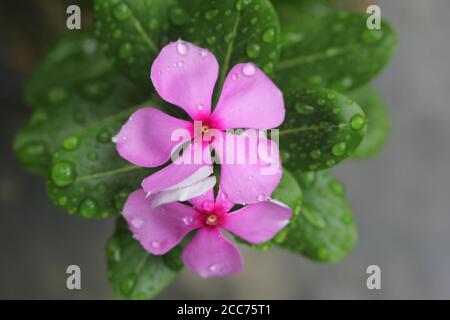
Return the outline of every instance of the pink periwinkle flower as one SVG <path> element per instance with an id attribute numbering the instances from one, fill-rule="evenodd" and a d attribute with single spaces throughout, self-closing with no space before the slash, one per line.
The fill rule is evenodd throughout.
<path id="1" fill-rule="evenodd" d="M 240 272 L 243 267 L 243 261 L 238 248 L 221 233 L 223 229 L 251 243 L 261 243 L 269 240 L 288 223 L 291 216 L 291 209 L 272 200 L 267 200 L 245 206 L 233 212 L 229 212 L 233 205 L 219 189 L 216 201 L 212 190 L 203 195 L 190 200 L 192 206 L 176 202 L 162 205 L 155 208 L 151 206 L 152 196 L 147 197 L 146 192 L 141 189 L 133 192 L 125 203 L 123 213 L 135 237 L 148 252 L 155 255 L 161 255 L 166 253 L 178 244 L 190 231 L 197 230 L 196 234 L 183 250 L 182 257 L 184 264 L 202 277 L 223 276 L 230 275 Z"/>
<path id="2" fill-rule="evenodd" d="M 164 47 L 154 62 L 151 69 L 151 79 L 158 94 L 166 101 L 183 109 L 193 121 L 181 120 L 168 115 L 153 107 L 147 107 L 140 109 L 133 114 L 114 139 L 119 154 L 125 159 L 140 167 L 157 167 L 166 163 L 183 141 L 173 141 L 172 135 L 175 130 L 184 129 L 194 134 L 194 123 L 201 121 L 203 134 L 212 129 L 223 131 L 223 142 L 236 136 L 224 131 L 230 129 L 258 129 L 265 130 L 275 128 L 283 122 L 285 114 L 284 103 L 282 93 L 268 77 L 252 63 L 238 64 L 231 69 L 224 82 L 220 97 L 215 109 L 211 113 L 211 106 L 213 91 L 219 72 L 219 65 L 213 54 L 208 50 L 180 40 Z M 142 187 L 147 194 L 155 195 L 153 206 L 178 201 L 185 201 L 203 194 L 215 185 L 216 179 L 213 175 L 213 165 L 206 160 L 199 163 L 172 163 L 143 180 Z M 272 174 L 261 174 L 261 170 L 270 165 L 268 161 L 259 158 L 256 163 L 237 164 L 221 163 L 220 174 L 220 187 L 233 203 L 246 204 L 264 200 L 269 197 L 280 181 L 281 169 Z M 184 154 L 190 154 L 197 147 L 191 139 Z M 280 164 L 278 148 L 275 143 L 274 159 Z M 216 153 L 220 152 L 216 141 L 212 143 Z M 210 145 L 201 143 L 201 149 Z M 265 139 L 259 137 L 258 144 Z M 244 154 L 245 159 L 251 154 Z"/>

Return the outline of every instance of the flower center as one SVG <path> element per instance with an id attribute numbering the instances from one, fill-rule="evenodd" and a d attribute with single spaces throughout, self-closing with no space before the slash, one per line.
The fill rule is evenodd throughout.
<path id="1" fill-rule="evenodd" d="M 201 129 L 202 133 L 207 133 L 209 130 L 209 126 L 207 125 L 202 125 Z"/>
<path id="2" fill-rule="evenodd" d="M 218 219 L 217 215 L 213 214 L 212 214 L 208 216 L 206 220 L 206 224 L 210 226 L 214 226 L 218 223 Z"/>

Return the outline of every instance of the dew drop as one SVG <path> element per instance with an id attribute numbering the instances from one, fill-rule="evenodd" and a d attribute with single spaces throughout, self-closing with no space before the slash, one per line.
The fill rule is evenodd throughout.
<path id="1" fill-rule="evenodd" d="M 151 246 L 154 248 L 160 248 L 161 244 L 160 242 L 155 240 L 156 241 L 152 241 L 151 244 Z"/>
<path id="2" fill-rule="evenodd" d="M 208 268 L 209 271 L 213 274 L 221 274 L 219 273 L 223 272 L 224 267 L 222 263 L 212 263 Z"/>
<path id="3" fill-rule="evenodd" d="M 208 44 L 212 45 L 213 44 L 216 42 L 216 37 L 214 36 L 208 36 L 206 40 Z"/>
<path id="4" fill-rule="evenodd" d="M 248 180 L 253 180 L 254 176 L 253 178 L 253 175 L 249 175 L 248 178 Z"/>
<path id="5" fill-rule="evenodd" d="M 217 9 L 212 9 L 214 10 L 210 10 L 206 12 L 205 11 L 204 17 L 205 15 L 205 19 L 209 21 L 215 18 L 219 14 L 219 10 Z"/>
<path id="6" fill-rule="evenodd" d="M 252 63 L 247 63 L 243 65 L 242 69 L 242 73 L 247 76 L 253 76 L 256 72 L 256 66 Z"/>
<path id="7" fill-rule="evenodd" d="M 148 24 L 150 29 L 151 30 L 156 30 L 159 26 L 159 21 L 157 19 L 153 18 L 151 19 L 150 20 Z"/>
<path id="8" fill-rule="evenodd" d="M 97 138 L 96 136 L 98 142 L 103 143 L 107 143 L 111 142 L 111 136 L 109 132 L 105 129 L 104 129 L 99 132 L 98 131 Z"/>
<path id="9" fill-rule="evenodd" d="M 76 177 L 76 171 L 75 166 L 72 162 L 66 161 L 61 161 L 53 166 L 51 173 L 51 177 L 56 186 L 61 187 L 67 186 L 71 184 L 75 181 Z"/>
<path id="10" fill-rule="evenodd" d="M 92 151 L 88 152 L 87 156 L 86 156 L 88 160 L 92 161 L 96 161 L 98 159 L 98 155 L 96 151 Z"/>
<path id="11" fill-rule="evenodd" d="M 353 116 L 350 121 L 350 125 L 353 130 L 359 130 L 363 129 L 366 123 L 366 119 L 364 116 L 360 114 L 357 114 Z"/>
<path id="12" fill-rule="evenodd" d="M 181 26 L 185 25 L 186 21 L 187 21 L 188 17 L 186 13 L 183 9 L 183 8 L 176 6 L 174 6 L 170 8 L 169 13 L 169 18 L 172 24 L 176 26 Z"/>
<path id="13" fill-rule="evenodd" d="M 127 43 L 124 43 L 124 44 L 120 46 L 119 51 L 119 57 L 123 59 L 129 58 L 131 55 L 133 50 L 131 44 Z"/>
<path id="14" fill-rule="evenodd" d="M 257 200 L 261 202 L 261 201 L 265 201 L 267 199 L 266 195 L 262 194 L 260 194 L 257 196 Z"/>
<path id="15" fill-rule="evenodd" d="M 345 193 L 345 189 L 343 185 L 339 181 L 335 180 L 334 180 L 330 182 L 329 186 L 333 193 L 339 196 L 343 196 Z"/>
<path id="16" fill-rule="evenodd" d="M 63 147 L 64 149 L 69 151 L 74 150 L 78 147 L 79 143 L 80 142 L 78 137 L 76 136 L 72 136 L 65 139 L 64 139 L 63 143 Z"/>
<path id="17" fill-rule="evenodd" d="M 109 260 L 119 262 L 121 257 L 120 246 L 119 242 L 117 238 L 112 238 L 112 239 L 108 241 L 106 250 L 107 252 L 107 256 Z"/>
<path id="18" fill-rule="evenodd" d="M 205 200 L 202 204 L 203 211 L 204 209 L 205 211 L 210 212 L 214 210 L 214 202 L 209 200 Z"/>
<path id="19" fill-rule="evenodd" d="M 138 217 L 134 217 L 133 219 L 132 217 L 131 223 L 134 228 L 139 229 L 143 226 L 144 222 L 144 220 L 142 218 Z"/>
<path id="20" fill-rule="evenodd" d="M 204 106 L 203 104 L 199 104 L 198 103 L 197 108 L 199 111 L 203 111 L 205 107 Z"/>
<path id="21" fill-rule="evenodd" d="M 256 43 L 251 43 L 247 45 L 246 50 L 246 54 L 247 52 L 248 57 L 253 58 L 257 58 L 260 56 L 261 50 L 260 45 Z"/>
<path id="22" fill-rule="evenodd" d="M 176 45 L 177 51 L 180 55 L 184 55 L 183 56 L 187 54 L 189 49 L 188 44 L 183 41 L 179 40 Z"/>
<path id="23" fill-rule="evenodd" d="M 117 20 L 122 21 L 127 20 L 131 15 L 131 11 L 127 4 L 125 3 L 120 3 L 114 8 L 113 13 L 114 16 Z"/>
<path id="24" fill-rule="evenodd" d="M 97 206 L 97 202 L 93 199 L 89 197 L 87 197 L 81 202 L 79 210 L 81 215 L 86 218 L 92 218 L 97 214 L 98 210 Z"/>
<path id="25" fill-rule="evenodd" d="M 201 49 L 200 51 L 200 55 L 204 58 L 208 56 L 208 50 L 206 49 Z"/>
<path id="26" fill-rule="evenodd" d="M 309 115 L 313 113 L 314 113 L 314 107 L 305 104 L 299 101 L 297 103 L 296 101 L 295 107 L 296 111 L 300 114 L 305 115 Z"/>
<path id="27" fill-rule="evenodd" d="M 383 37 L 383 31 L 381 30 L 376 29 L 372 30 L 368 29 L 365 29 L 362 34 L 361 36 L 363 41 L 368 44 L 372 44 L 382 39 Z"/>
<path id="28" fill-rule="evenodd" d="M 315 150 L 313 150 L 310 155 L 312 159 L 317 160 L 321 157 L 321 151 L 317 149 Z"/>
<path id="29" fill-rule="evenodd" d="M 336 156 L 341 156 L 345 153 L 347 146 L 345 142 L 341 142 L 336 144 L 332 147 L 332 154 Z"/>
<path id="30" fill-rule="evenodd" d="M 127 296 L 128 295 L 130 294 L 135 286 L 136 282 L 136 275 L 134 274 L 129 274 L 124 280 L 121 284 L 120 289 L 123 294 Z"/>
<path id="31" fill-rule="evenodd" d="M 194 219 L 192 216 L 185 216 L 182 218 L 182 222 L 186 225 L 191 225 L 193 223 Z"/>
<path id="32" fill-rule="evenodd" d="M 271 28 L 266 29 L 263 33 L 262 38 L 263 41 L 267 43 L 273 43 L 276 37 L 276 33 L 275 29 L 271 27 Z"/>

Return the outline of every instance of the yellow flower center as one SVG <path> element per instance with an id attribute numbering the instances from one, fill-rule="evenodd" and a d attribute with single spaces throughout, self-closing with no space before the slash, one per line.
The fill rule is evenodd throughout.
<path id="1" fill-rule="evenodd" d="M 207 125 L 203 125 L 201 129 L 202 133 L 205 133 L 209 131 L 209 127 Z"/>
<path id="2" fill-rule="evenodd" d="M 206 220 L 206 224 L 212 226 L 216 225 L 218 221 L 218 217 L 216 215 L 212 214 L 213 215 L 209 215 Z"/>

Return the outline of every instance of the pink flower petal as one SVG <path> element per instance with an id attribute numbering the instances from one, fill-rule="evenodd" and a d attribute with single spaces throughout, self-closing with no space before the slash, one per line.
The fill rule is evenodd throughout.
<path id="1" fill-rule="evenodd" d="M 124 206 L 123 214 L 129 226 L 135 237 L 147 251 L 153 254 L 158 255 L 164 254 L 174 247 L 191 231 L 199 227 L 199 224 L 196 218 L 196 211 L 191 207 L 178 203 L 173 203 L 155 208 L 151 208 L 152 197 L 146 197 L 146 193 L 142 190 L 135 190 L 128 198 Z"/>
<path id="2" fill-rule="evenodd" d="M 251 63 L 235 65 L 227 76 L 217 106 L 211 115 L 210 122 L 213 127 L 224 130 L 226 129 L 241 128 L 268 129 L 277 127 L 283 122 L 285 114 L 284 102 L 282 93 L 270 79 L 259 69 Z"/>
<path id="3" fill-rule="evenodd" d="M 254 203 L 266 200 L 272 193 L 279 184 L 281 177 L 281 164 L 278 147 L 275 143 L 266 138 L 246 136 L 244 134 L 239 136 L 236 135 L 226 134 L 222 142 L 215 142 L 214 146 L 216 153 L 220 158 L 221 167 L 220 188 L 228 200 L 234 203 L 243 204 L 247 204 Z M 233 139 L 233 143 L 228 142 L 229 139 Z M 263 146 L 267 146 L 267 152 L 265 147 Z"/>
<path id="4" fill-rule="evenodd" d="M 228 214 L 223 228 L 228 231 L 251 243 L 261 243 L 272 239 L 276 234 L 278 232 L 287 225 L 292 213 L 291 209 L 286 206 L 271 202 L 270 200 L 258 203 L 248 205 L 239 210 Z"/>
<path id="5" fill-rule="evenodd" d="M 184 109 L 190 116 L 193 120 L 204 120 L 209 116 L 213 91 L 218 74 L 218 62 L 212 53 L 206 49 L 203 49 L 190 43 L 179 40 L 164 47 L 154 62 L 151 69 L 151 79 L 156 90 L 163 99 Z"/>
<path id="6" fill-rule="evenodd" d="M 202 277 L 225 276 L 238 273 L 242 270 L 243 266 L 242 258 L 237 247 L 221 234 L 220 228 L 201 228 L 190 243 L 185 248 L 182 255 L 182 258 L 186 266 L 191 269 Z"/>
<path id="7" fill-rule="evenodd" d="M 140 109 L 133 114 L 115 137 L 116 145 L 117 150 L 121 157 L 138 166 L 145 167 L 155 167 L 164 164 L 169 158 L 174 148 L 183 141 L 172 141 L 172 132 L 177 129 L 184 129 L 192 132 L 193 125 L 190 122 L 174 118 L 164 113 L 157 109 L 148 107 Z"/>

